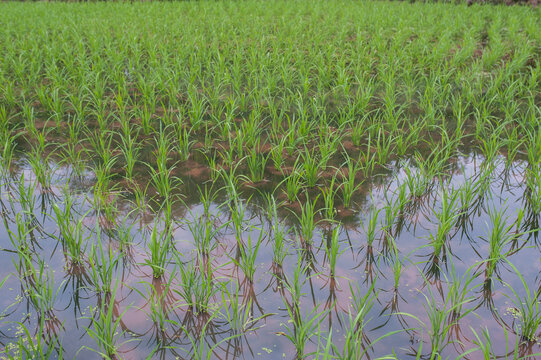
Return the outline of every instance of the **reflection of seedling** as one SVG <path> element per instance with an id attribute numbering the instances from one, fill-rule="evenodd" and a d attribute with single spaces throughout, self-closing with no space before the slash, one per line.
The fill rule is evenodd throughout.
<path id="1" fill-rule="evenodd" d="M 261 245 L 264 233 L 261 229 L 257 229 L 253 227 L 249 230 L 246 243 L 238 242 L 238 250 L 239 260 L 231 259 L 236 265 L 242 269 L 247 280 L 253 284 L 256 267 L 256 260 L 259 249 Z M 259 236 L 255 243 L 253 243 L 252 234 L 254 230 L 259 232 Z"/>
<path id="2" fill-rule="evenodd" d="M 300 224 L 300 233 L 302 237 L 303 242 L 308 243 L 312 242 L 313 234 L 317 224 L 315 217 L 317 212 L 315 209 L 317 201 L 319 197 L 318 195 L 312 203 L 306 193 L 306 202 L 303 204 L 301 204 L 301 212 L 300 216 L 294 214 L 297 218 Z"/>
<path id="3" fill-rule="evenodd" d="M 342 195 L 343 204 L 345 208 L 349 208 L 351 204 L 351 200 L 354 194 L 360 187 L 362 183 L 355 185 L 355 179 L 359 169 L 357 163 L 353 159 L 348 157 L 347 162 L 343 165 L 347 164 L 347 176 L 343 176 L 343 180 L 340 186 L 341 191 Z"/>

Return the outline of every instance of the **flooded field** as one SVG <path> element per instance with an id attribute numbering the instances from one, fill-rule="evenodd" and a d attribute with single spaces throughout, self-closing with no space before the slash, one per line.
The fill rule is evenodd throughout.
<path id="1" fill-rule="evenodd" d="M 0 201 L 3 224 L 0 228 L 0 290 L 0 358 L 169 359 L 520 359 L 540 357 L 541 291 L 540 221 L 541 217 L 541 43 L 539 10 L 532 8 L 372 2 L 246 2 L 215 3 L 65 4 L 0 4 L 5 15 L 0 21 Z"/>

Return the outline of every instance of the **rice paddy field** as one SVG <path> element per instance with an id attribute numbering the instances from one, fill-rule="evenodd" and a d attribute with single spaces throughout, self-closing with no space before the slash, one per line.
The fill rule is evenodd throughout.
<path id="1" fill-rule="evenodd" d="M 522 7 L 354 1 L 247 1 L 154 3 L 0 3 L 0 304 L 0 358 L 7 359 L 512 359 L 541 358 L 541 238 L 541 9 Z"/>

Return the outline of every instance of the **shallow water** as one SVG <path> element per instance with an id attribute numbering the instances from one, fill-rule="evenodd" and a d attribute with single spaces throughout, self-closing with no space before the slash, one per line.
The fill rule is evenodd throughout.
<path id="1" fill-rule="evenodd" d="M 515 348 L 518 317 L 510 297 L 525 294 L 520 278 L 505 260 L 498 261 L 493 281 L 486 287 L 485 271 L 489 248 L 487 239 L 492 228 L 489 211 L 504 211 L 506 225 L 515 224 L 520 210 L 525 210 L 517 231 L 526 233 L 503 248 L 512 252 L 507 258 L 516 267 L 532 291 L 540 287 L 541 264 L 539 254 L 539 214 L 528 209 L 523 178 L 527 164 L 519 161 L 506 166 L 505 157 L 497 157 L 483 193 L 470 202 L 470 207 L 452 226 L 447 241 L 447 248 L 436 257 L 428 236 L 438 227 L 436 213 L 441 207 L 442 191 L 451 194 L 484 173 L 482 156 L 472 153 L 457 158 L 444 179 L 430 179 L 429 191 L 409 204 L 385 230 L 385 205 L 396 200 L 409 171 L 418 171 L 411 161 L 390 164 L 380 176 L 366 181 L 353 198 L 354 211 L 341 218 L 343 222 L 339 235 L 340 252 L 335 278 L 331 278 L 325 248 L 334 224 L 320 221 L 310 244 L 303 244 L 294 233 L 298 228 L 294 207 L 279 209 L 279 219 L 290 231 L 287 237 L 288 254 L 284 260 L 283 275 L 291 280 L 300 254 L 306 273 L 300 306 L 302 314 L 327 311 L 319 325 L 321 351 L 332 328 L 332 343 L 339 349 L 343 348 L 348 325 L 348 313 L 352 308 L 352 289 L 363 297 L 373 287 L 374 304 L 365 320 L 361 346 L 367 346 L 366 358 L 375 358 L 395 352 L 398 358 L 413 358 L 423 342 L 423 353 L 430 355 L 430 324 L 427 301 L 433 301 L 441 310 L 451 307 L 446 301 L 453 272 L 458 279 L 469 271 L 472 277 L 468 301 L 464 304 L 462 313 L 473 310 L 450 329 L 442 358 L 455 358 L 476 346 L 473 340 L 486 327 L 495 353 L 503 358 Z M 66 188 L 74 200 L 75 220 L 83 219 L 88 244 L 98 241 L 97 228 L 105 249 L 122 252 L 114 272 L 118 283 L 114 306 L 115 318 L 121 315 L 120 358 L 140 360 L 154 351 L 152 358 L 190 358 L 191 341 L 179 326 L 184 325 L 195 340 L 208 317 L 189 312 L 173 290 L 163 301 L 169 318 L 175 321 L 160 331 L 149 315 L 152 298 L 148 283 L 159 289 L 171 281 L 171 290 L 180 289 L 177 263 L 171 262 L 163 279 L 153 279 L 151 268 L 144 263 L 149 256 L 147 242 L 155 225 L 162 229 L 164 225 L 158 204 L 150 201 L 146 212 L 133 211 L 133 196 L 122 191 L 117 192 L 117 226 L 124 224 L 130 228 L 131 244 L 122 250 L 114 226 L 102 221 L 103 216 L 91 206 L 94 177 L 90 170 L 76 177 L 69 167 L 50 164 L 54 185 L 46 191 L 40 189 L 28 164 L 21 158 L 12 174 L 2 177 L 1 203 L 4 226 L 0 226 L 2 277 L 9 275 L 0 296 L 6 314 L 0 325 L 3 344 L 14 342 L 21 333 L 17 321 L 32 329 L 37 328 L 38 316 L 22 285 L 25 277 L 17 273 L 15 265 L 19 260 L 7 231 L 15 231 L 17 216 L 32 217 L 23 211 L 19 181 L 27 188 L 34 186 L 33 229 L 29 235 L 33 255 L 42 259 L 54 275 L 55 302 L 46 327 L 48 333 L 58 335 L 66 358 L 99 359 L 100 355 L 88 349 L 97 347 L 86 329 L 92 326 L 92 308 L 108 298 L 93 289 L 88 263 L 75 270 L 63 251 L 54 217 L 53 204 L 64 206 Z M 230 260 L 237 258 L 239 249 L 233 228 L 228 224 L 219 230 L 210 258 L 214 280 L 223 284 L 234 293 L 238 290 L 240 300 L 250 305 L 253 319 L 269 314 L 252 325 L 257 329 L 236 336 L 229 323 L 221 316 L 215 316 L 207 326 L 205 338 L 217 359 L 295 359 L 295 348 L 283 334 L 292 323 L 283 299 L 290 297 L 278 280 L 280 272 L 273 264 L 271 222 L 265 210 L 263 193 L 271 191 L 276 184 L 271 182 L 257 190 L 242 186 L 241 197 L 246 204 L 243 239 L 256 239 L 263 232 L 253 284 L 246 281 L 242 271 Z M 184 261 L 192 261 L 197 249 L 188 226 L 205 211 L 196 190 L 203 178 L 183 177 L 178 192 L 185 197 L 173 207 L 173 240 Z M 209 208 L 216 228 L 227 223 L 231 218 L 226 192 L 220 190 Z M 366 226 L 374 208 L 380 210 L 373 244 L 369 247 Z M 541 351 L 538 343 L 520 344 L 519 354 L 526 355 Z M 403 263 L 398 285 L 395 289 L 392 263 L 396 258 Z M 312 337 L 305 350 L 305 354 L 318 350 L 317 337 Z M 219 291 L 211 302 L 218 308 L 223 302 Z M 479 359 L 482 354 L 475 352 L 464 358 Z M 391 241 L 395 242 L 399 253 L 392 252 Z"/>

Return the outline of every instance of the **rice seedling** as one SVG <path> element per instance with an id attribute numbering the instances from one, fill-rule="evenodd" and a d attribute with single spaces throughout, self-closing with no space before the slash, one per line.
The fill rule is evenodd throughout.
<path id="1" fill-rule="evenodd" d="M 505 294 L 512 302 L 514 306 L 511 311 L 515 314 L 516 321 L 513 322 L 513 331 L 518 335 L 519 335 L 522 341 L 531 342 L 537 341 L 539 335 L 538 330 L 541 325 L 541 310 L 538 298 L 539 298 L 538 290 L 531 289 L 522 275 L 516 267 L 510 261 L 506 259 L 507 264 L 512 268 L 520 280 L 524 288 L 524 295 L 521 296 L 521 294 L 510 286 L 506 287 L 510 289 L 511 294 Z"/>
<path id="2" fill-rule="evenodd" d="M 329 185 L 325 189 L 321 189 L 322 195 L 324 202 L 325 206 L 323 211 L 324 215 L 327 220 L 332 221 L 335 217 L 337 211 L 335 207 L 335 199 L 337 190 L 334 185 L 335 177 L 333 177 Z"/>
<path id="3" fill-rule="evenodd" d="M 277 205 L 273 196 L 271 199 L 271 207 L 269 212 L 269 216 L 272 222 L 271 229 L 268 235 L 269 239 L 271 239 L 273 247 L 273 263 L 281 267 L 287 255 L 288 249 L 286 246 L 286 237 L 289 233 L 289 229 L 286 229 L 285 225 L 279 220 L 277 209 Z"/>
<path id="4" fill-rule="evenodd" d="M 136 339 L 121 340 L 126 331 L 122 329 L 122 319 L 128 309 L 125 309 L 123 313 L 118 313 L 117 305 L 115 302 L 118 289 L 118 283 L 114 283 L 108 301 L 102 301 L 95 307 L 91 307 L 91 317 L 87 317 L 91 322 L 90 326 L 86 328 L 88 335 L 96 342 L 97 348 L 95 349 L 85 346 L 81 349 L 88 349 L 96 353 L 105 358 L 115 359 L 119 357 L 118 350 L 122 345 Z"/>
<path id="5" fill-rule="evenodd" d="M 158 225 L 154 225 L 150 238 L 147 243 L 149 251 L 149 258 L 145 262 L 152 270 L 153 278 L 158 278 L 162 277 L 170 260 L 172 245 L 172 237 L 168 228 L 162 231 L 158 230 Z"/>
<path id="6" fill-rule="evenodd" d="M 238 259 L 230 258 L 239 268 L 241 268 L 248 282 L 253 283 L 256 269 L 256 263 L 257 255 L 263 239 L 264 233 L 261 229 L 257 229 L 253 227 L 248 230 L 248 235 L 246 243 L 238 242 Z M 259 232 L 259 236 L 256 241 L 255 244 L 253 243 L 252 234 L 254 230 Z"/>
<path id="7" fill-rule="evenodd" d="M 84 225 L 84 216 L 73 220 L 72 208 L 74 204 L 73 200 L 70 195 L 66 195 L 63 209 L 56 202 L 52 207 L 55 215 L 54 219 L 59 229 L 59 236 L 54 237 L 63 244 L 70 259 L 70 261 L 76 265 L 81 263 L 84 257 L 89 236 L 86 231 Z"/>
<path id="8" fill-rule="evenodd" d="M 260 146 L 257 143 L 256 147 L 251 150 L 248 150 L 248 155 L 246 158 L 246 160 L 250 175 L 249 176 L 250 181 L 256 183 L 262 181 L 264 177 L 264 173 L 266 165 L 268 159 L 268 155 L 260 154 L 256 149 Z"/>
<path id="9" fill-rule="evenodd" d="M 151 282 L 142 282 L 145 288 L 145 292 L 137 290 L 143 298 L 148 299 L 147 305 L 149 309 L 146 311 L 149 317 L 155 325 L 157 332 L 164 332 L 168 329 L 168 325 L 174 325 L 174 321 L 169 319 L 169 314 L 171 310 L 167 304 L 167 299 L 170 295 L 171 284 L 174 278 L 173 276 L 165 284 L 158 280 Z"/>
<path id="10" fill-rule="evenodd" d="M 449 195 L 446 191 L 443 191 L 441 198 L 441 210 L 435 210 L 435 216 L 438 222 L 438 226 L 435 234 L 430 233 L 429 237 L 434 249 L 434 255 L 437 259 L 444 249 L 445 250 L 447 236 L 453 227 L 460 214 L 457 210 L 458 192 L 452 191 L 451 190 Z"/>
<path id="11" fill-rule="evenodd" d="M 305 315 L 300 314 L 298 310 L 294 310 L 286 305 L 289 315 L 293 320 L 293 326 L 287 326 L 285 331 L 280 334 L 284 336 L 293 344 L 296 350 L 296 354 L 297 358 L 303 358 L 308 356 L 311 354 L 305 354 L 305 349 L 308 342 L 313 336 L 315 336 L 320 324 L 323 320 L 329 311 L 330 310 L 321 311 L 316 307 L 311 311 Z"/>
<path id="12" fill-rule="evenodd" d="M 311 188 L 316 186 L 319 179 L 320 173 L 322 169 L 323 159 L 318 159 L 315 153 L 311 153 L 308 149 L 304 148 L 306 149 L 301 154 L 303 166 L 303 177 L 307 186 Z"/>
<path id="13" fill-rule="evenodd" d="M 333 278 L 336 276 L 336 265 L 339 257 L 345 250 L 340 251 L 339 236 L 340 230 L 340 226 L 334 228 L 331 235 L 330 240 L 325 249 L 327 253 L 328 262 L 330 273 L 330 277 Z"/>
<path id="14" fill-rule="evenodd" d="M 313 238 L 313 234 L 318 223 L 318 222 L 315 218 L 318 212 L 316 209 L 316 205 L 319 195 L 313 200 L 315 201 L 310 201 L 308 194 L 306 194 L 306 202 L 303 204 L 301 204 L 301 212 L 300 216 L 294 213 L 297 218 L 299 222 L 300 231 L 301 239 L 305 244 L 310 244 Z"/>
<path id="15" fill-rule="evenodd" d="M 264 314 L 255 318 L 252 309 L 252 299 L 249 298 L 243 302 L 243 300 L 240 296 L 240 290 L 238 287 L 230 291 L 227 286 L 223 286 L 221 293 L 222 303 L 223 305 L 220 309 L 221 316 L 227 321 L 234 333 L 239 334 L 257 330 L 257 323 L 261 320 L 271 315 L 272 314 Z"/>
<path id="16" fill-rule="evenodd" d="M 507 219 L 510 217 L 504 217 L 506 212 L 506 208 L 501 208 L 500 210 L 488 208 L 488 214 L 491 221 L 489 236 L 485 239 L 489 244 L 489 251 L 486 270 L 486 279 L 489 280 L 493 277 L 498 263 L 513 253 L 511 248 L 506 251 L 506 247 L 521 237 L 525 233 L 518 233 L 513 230 L 515 224 L 507 224 Z"/>
<path id="17" fill-rule="evenodd" d="M 217 237 L 223 227 L 227 226 L 227 222 L 217 227 L 215 223 L 216 215 L 208 217 L 195 214 L 192 222 L 187 223 L 188 228 L 194 240 L 196 246 L 200 254 L 207 256 L 217 245 Z"/>
<path id="18" fill-rule="evenodd" d="M 352 198 L 354 194 L 360 187 L 362 183 L 355 185 L 356 179 L 356 175 L 359 170 L 358 164 L 352 159 L 348 157 L 347 164 L 347 175 L 342 175 L 343 180 L 340 186 L 341 191 L 342 195 L 343 204 L 345 208 L 350 208 Z"/>
<path id="19" fill-rule="evenodd" d="M 297 197 L 304 185 L 302 173 L 295 169 L 292 173 L 284 179 L 285 184 L 285 188 L 284 192 L 286 195 L 289 202 L 293 202 L 297 200 Z"/>
<path id="20" fill-rule="evenodd" d="M 140 150 L 139 144 L 137 142 L 137 132 L 133 137 L 129 130 L 126 136 L 121 137 L 121 150 L 124 157 L 125 163 L 125 172 L 127 180 L 133 180 L 135 165 L 136 165 Z"/>
<path id="21" fill-rule="evenodd" d="M 16 323 L 16 326 L 19 330 L 21 335 L 18 338 L 16 343 L 11 342 L 7 344 L 2 354 L 7 359 L 12 360 L 23 358 L 36 358 L 45 360 L 50 359 L 63 359 L 63 350 L 61 342 L 58 336 L 54 336 L 51 338 L 47 338 L 46 333 L 46 321 L 45 316 L 40 316 L 38 329 L 36 333 L 26 324 L 22 322 Z"/>
<path id="22" fill-rule="evenodd" d="M 90 248 L 89 262 L 90 268 L 89 273 L 96 291 L 99 293 L 109 293 L 111 288 L 115 270 L 118 266 L 119 260 L 118 258 L 111 248 L 104 250 L 100 233 L 99 226 L 97 227 L 96 244 L 92 241 Z"/>
<path id="23" fill-rule="evenodd" d="M 367 237 L 367 242 L 368 246 L 372 246 L 374 241 L 376 237 L 376 233 L 378 222 L 378 218 L 379 214 L 382 210 L 383 209 L 379 209 L 375 206 L 372 206 L 372 210 L 368 219 L 366 219 L 367 224 L 366 225 L 362 222 L 361 221 L 361 225 L 366 233 Z"/>

